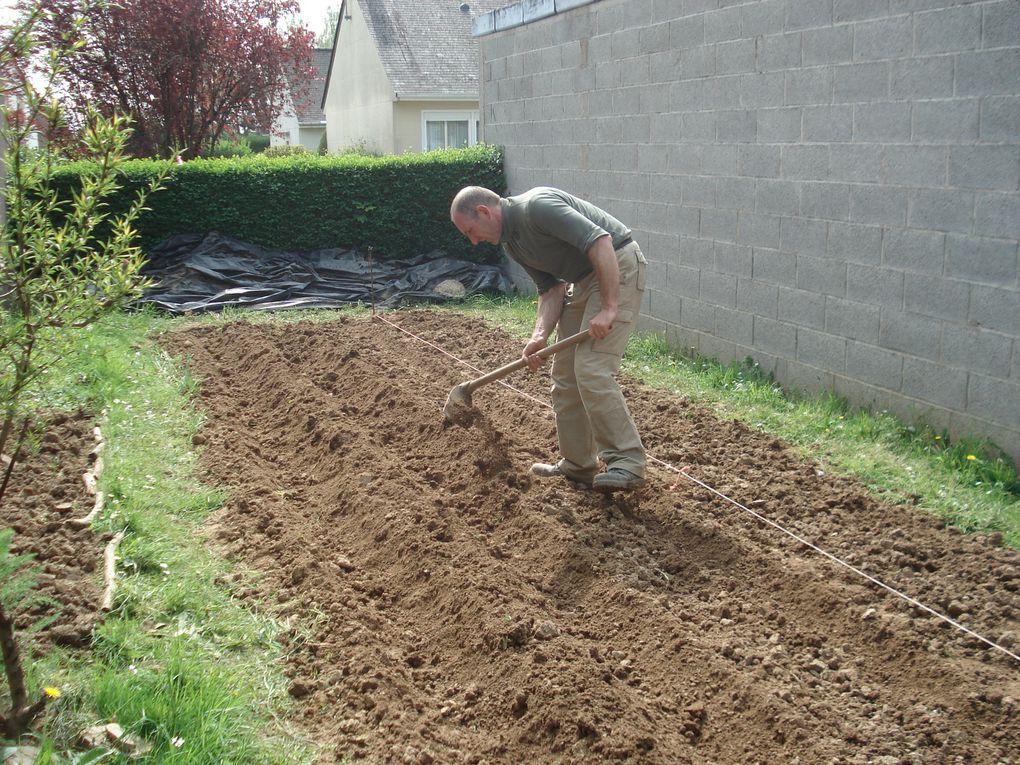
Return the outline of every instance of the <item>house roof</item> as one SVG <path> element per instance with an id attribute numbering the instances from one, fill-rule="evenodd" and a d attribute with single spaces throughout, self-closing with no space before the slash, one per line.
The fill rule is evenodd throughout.
<path id="1" fill-rule="evenodd" d="M 316 48 L 313 52 L 312 70 L 313 74 L 306 90 L 292 87 L 292 99 L 299 124 L 325 124 L 325 116 L 322 105 L 324 90 L 328 74 L 332 50 L 328 48 Z"/>
<path id="2" fill-rule="evenodd" d="M 480 65 L 477 42 L 472 36 L 472 18 L 506 5 L 509 0 L 357 0 L 376 46 L 386 73 L 399 99 L 478 97 Z"/>

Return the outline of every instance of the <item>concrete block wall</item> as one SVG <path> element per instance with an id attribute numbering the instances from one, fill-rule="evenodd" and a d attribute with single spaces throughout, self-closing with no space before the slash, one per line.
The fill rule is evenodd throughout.
<path id="1" fill-rule="evenodd" d="M 575 0 L 526 1 L 474 25 L 481 52 L 484 140 L 504 146 L 511 194 L 536 185 L 556 185 L 592 200 L 632 226 L 651 264 L 642 328 L 662 332 L 676 345 L 728 361 L 752 357 L 789 387 L 840 394 L 960 434 L 984 435 L 1020 458 L 1020 2 L 1013 0 Z"/>

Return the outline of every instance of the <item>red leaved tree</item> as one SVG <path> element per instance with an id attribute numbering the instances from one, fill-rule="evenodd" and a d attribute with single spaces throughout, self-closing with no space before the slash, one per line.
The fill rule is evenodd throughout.
<path id="1" fill-rule="evenodd" d="M 223 133 L 241 126 L 267 132 L 283 104 L 289 87 L 287 77 L 307 81 L 311 78 L 313 34 L 300 24 L 282 30 L 283 22 L 297 15 L 298 0 L 119 0 L 90 11 L 78 31 L 85 45 L 70 63 L 61 84 L 63 99 L 71 115 L 86 113 L 88 107 L 110 114 L 114 112 L 131 115 L 134 132 L 129 150 L 137 156 L 171 156 L 177 147 L 186 147 L 186 156 L 198 156 L 212 147 Z M 55 42 L 74 28 L 76 0 L 47 0 L 52 15 L 47 17 L 45 34 Z"/>

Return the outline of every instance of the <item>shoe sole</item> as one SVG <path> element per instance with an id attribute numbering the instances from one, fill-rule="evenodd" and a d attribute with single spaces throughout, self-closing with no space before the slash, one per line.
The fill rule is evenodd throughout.
<path id="1" fill-rule="evenodd" d="M 592 485 L 595 490 L 604 493 L 612 493 L 620 491 L 626 491 L 638 489 L 645 485 L 645 481 L 635 481 L 624 484 L 618 484 L 596 483 Z"/>

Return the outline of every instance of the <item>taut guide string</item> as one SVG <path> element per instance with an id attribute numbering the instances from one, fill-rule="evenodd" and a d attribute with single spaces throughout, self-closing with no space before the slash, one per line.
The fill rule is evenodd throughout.
<path id="1" fill-rule="evenodd" d="M 760 514 L 689 474 L 686 468 L 678 468 L 649 454 L 648 460 L 677 474 L 747 513 L 828 559 L 913 605 L 1019 662 L 1020 656 L 1001 645 L 985 637 L 956 621 L 821 548 L 778 523 Z M 437 345 L 376 314 L 374 318 L 379 320 L 450 358 L 462 365 L 479 373 L 484 372 Z M 500 384 L 518 394 L 551 410 L 551 404 L 528 394 L 501 380 Z"/>

